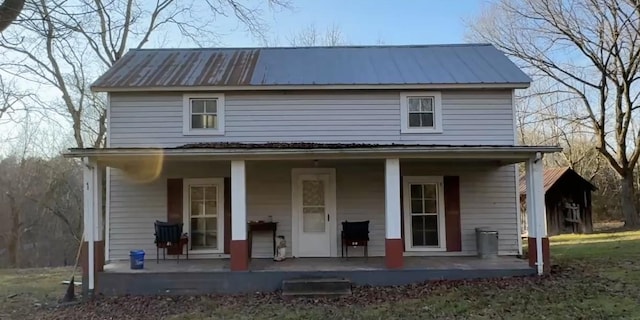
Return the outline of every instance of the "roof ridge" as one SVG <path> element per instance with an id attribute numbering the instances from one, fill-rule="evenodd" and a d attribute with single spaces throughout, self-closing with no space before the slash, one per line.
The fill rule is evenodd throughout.
<path id="1" fill-rule="evenodd" d="M 349 45 L 327 46 L 290 46 L 260 47 L 197 47 L 175 48 L 130 48 L 129 51 L 187 51 L 210 50 L 284 50 L 307 49 L 352 49 L 365 48 L 369 49 L 374 48 L 422 48 L 445 47 L 470 47 L 493 46 L 489 43 L 453 43 L 449 44 L 415 44 L 393 45 Z"/>

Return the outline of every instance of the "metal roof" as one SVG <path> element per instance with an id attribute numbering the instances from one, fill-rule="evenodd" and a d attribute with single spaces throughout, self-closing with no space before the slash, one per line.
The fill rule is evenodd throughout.
<path id="1" fill-rule="evenodd" d="M 567 172 L 572 172 L 593 190 L 597 189 L 592 183 L 585 179 L 576 172 L 569 167 L 559 167 L 553 168 L 544 169 L 543 178 L 543 186 L 545 194 L 550 188 L 554 186 L 556 182 L 560 180 Z M 526 180 L 525 176 L 521 176 L 519 182 L 519 191 L 522 195 L 526 194 Z"/>
<path id="2" fill-rule="evenodd" d="M 413 85 L 430 84 L 437 85 L 470 84 L 514 85 L 527 86 L 532 80 L 501 52 L 490 44 L 458 44 L 453 45 L 387 46 L 317 47 L 269 48 L 211 48 L 189 49 L 132 49 L 94 83 L 92 89 L 98 91 L 108 91 L 115 88 L 126 89 L 185 87 L 234 87 L 340 85 Z"/>

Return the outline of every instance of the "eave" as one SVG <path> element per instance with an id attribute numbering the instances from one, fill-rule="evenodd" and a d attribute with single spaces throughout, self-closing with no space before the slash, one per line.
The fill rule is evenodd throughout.
<path id="1" fill-rule="evenodd" d="M 223 92 L 232 91 L 276 91 L 299 90 L 434 90 L 457 89 L 527 89 L 531 84 L 527 82 L 521 83 L 461 83 L 439 84 L 320 84 L 298 85 L 256 85 L 234 86 L 157 86 L 149 87 L 145 86 L 137 87 L 133 86 L 121 87 L 113 87 L 91 86 L 92 92 L 190 92 L 213 91 Z"/>
<path id="2" fill-rule="evenodd" d="M 347 148 L 286 149 L 282 148 L 237 148 L 233 149 L 211 148 L 116 148 L 94 149 L 70 149 L 63 156 L 74 158 L 93 158 L 100 162 L 112 162 L 133 161 L 148 158 L 160 158 L 164 160 L 181 160 L 185 161 L 208 160 L 291 160 L 314 159 L 383 159 L 388 158 L 446 160 L 493 160 L 505 163 L 515 163 L 525 161 L 539 154 L 559 152 L 562 148 L 549 146 L 389 146 L 381 146 L 377 147 Z"/>

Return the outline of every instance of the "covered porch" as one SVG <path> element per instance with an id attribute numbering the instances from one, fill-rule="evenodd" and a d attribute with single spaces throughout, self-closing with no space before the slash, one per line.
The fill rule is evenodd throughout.
<path id="1" fill-rule="evenodd" d="M 85 160 L 85 225 L 94 227 L 85 230 L 88 247 L 87 281 L 90 289 L 95 288 L 96 272 L 102 271 L 97 279 L 98 283 L 110 277 L 173 273 L 173 277 L 186 276 L 191 273 L 208 273 L 224 279 L 240 276 L 252 277 L 257 273 L 272 272 L 283 277 L 308 275 L 335 276 L 347 273 L 350 278 L 364 277 L 363 273 L 380 280 L 352 281 L 364 284 L 396 284 L 380 272 L 405 271 L 414 276 L 405 279 L 413 282 L 434 279 L 473 278 L 479 274 L 498 276 L 526 274 L 543 271 L 542 252 L 546 235 L 543 227 L 528 240 L 534 256 L 529 264 L 513 260 L 519 249 L 516 176 L 515 163 L 526 162 L 533 198 L 541 180 L 542 152 L 554 152 L 556 148 L 500 146 L 331 146 L 300 147 L 294 144 L 286 148 L 267 146 L 232 148 L 115 149 L 77 151 Z M 202 183 L 201 179 L 220 179 L 204 185 L 217 185 L 213 189 L 218 195 L 215 233 L 211 231 L 211 240 L 217 244 L 205 251 L 197 250 L 190 251 L 191 260 L 178 263 L 167 259 L 154 266 L 153 221 L 158 220 L 185 221 L 185 232 L 191 234 L 189 182 Z M 340 221 L 371 220 L 369 259 L 340 259 Z M 270 238 L 250 242 L 250 221 L 270 221 L 278 222 L 277 234 L 285 234 L 289 257 L 327 257 L 320 261 L 309 258 L 290 259 L 280 264 L 259 258 L 273 255 Z M 110 180 L 112 193 L 120 192 L 122 201 L 107 203 L 106 223 L 111 231 L 104 232 L 104 219 L 100 213 L 101 167 L 111 167 L 138 181 L 125 188 L 112 188 L 118 180 Z M 474 228 L 502 225 L 498 260 L 484 261 L 476 257 Z M 149 253 L 146 264 L 147 272 L 126 272 L 117 266 L 128 266 L 126 252 L 141 246 Z M 302 190 L 304 181 L 321 182 L 323 201 L 306 203 Z M 303 212 L 310 207 L 323 215 L 309 215 L 308 224 Z M 124 210 L 128 219 L 115 221 L 117 210 Z M 174 264 L 183 272 L 171 272 L 162 267 Z M 126 206 L 126 203 L 150 202 L 147 207 Z M 422 188 L 421 198 L 413 195 L 414 185 Z M 430 202 L 435 211 L 414 208 L 426 207 Z M 426 226 L 430 214 L 434 216 L 431 227 Z M 534 200 L 530 211 L 537 212 Z M 425 195 L 432 186 L 433 196 Z M 303 235 L 307 227 L 313 234 Z M 414 224 L 416 215 L 422 223 Z M 190 244 L 201 243 L 192 238 Z M 116 233 L 113 226 L 120 226 Z"/>

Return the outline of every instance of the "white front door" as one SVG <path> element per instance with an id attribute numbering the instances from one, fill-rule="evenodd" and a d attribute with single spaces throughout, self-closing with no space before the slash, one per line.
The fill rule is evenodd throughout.
<path id="1" fill-rule="evenodd" d="M 292 185 L 293 191 L 293 241 L 292 245 L 294 257 L 329 257 L 337 254 L 335 237 L 336 231 L 335 188 L 335 169 L 317 169 L 294 169 Z"/>

